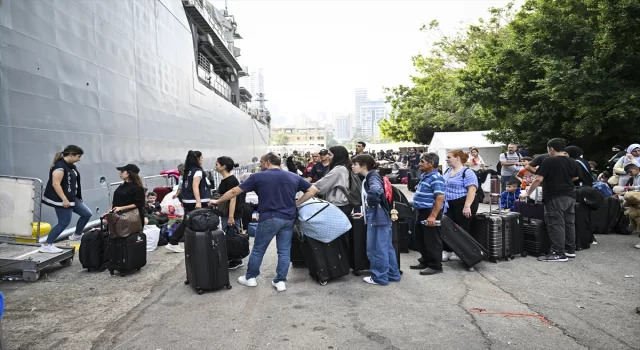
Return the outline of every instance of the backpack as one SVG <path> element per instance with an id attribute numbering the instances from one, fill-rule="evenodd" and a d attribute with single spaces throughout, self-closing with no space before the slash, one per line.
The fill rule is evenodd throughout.
<path id="1" fill-rule="evenodd" d="M 359 177 L 351 171 L 347 169 L 349 174 L 349 187 L 345 188 L 342 186 L 338 186 L 343 192 L 347 198 L 349 205 L 356 207 L 362 206 L 362 183 Z"/>
<path id="2" fill-rule="evenodd" d="M 478 175 L 475 171 L 465 167 L 461 175 L 463 182 L 465 178 L 467 169 L 468 170 L 472 171 L 477 174 L 476 175 L 477 181 L 478 181 L 478 185 L 476 189 L 476 196 L 480 204 L 481 203 L 482 203 L 485 197 L 485 195 L 480 182 Z M 451 168 L 448 168 L 445 172 L 445 174 L 450 171 L 451 171 Z"/>
<path id="3" fill-rule="evenodd" d="M 501 173 L 502 167 L 502 165 L 500 161 L 498 160 L 496 167 L 498 173 Z M 518 161 L 521 162 L 522 157 L 520 153 L 518 152 L 515 153 L 518 155 Z M 507 158 L 507 152 L 504 152 L 503 154 L 505 157 L 505 161 Z"/>
<path id="4" fill-rule="evenodd" d="M 584 164 L 578 160 L 576 160 L 591 176 L 594 180 L 592 187 L 596 189 L 602 193 L 605 197 L 609 197 L 613 195 L 613 192 L 611 188 L 607 183 L 599 181 L 594 176 L 587 168 Z"/>
<path id="5" fill-rule="evenodd" d="M 388 203 L 392 203 L 393 201 L 393 187 L 390 182 L 387 176 L 384 176 L 383 179 L 384 194 L 388 201 Z"/>

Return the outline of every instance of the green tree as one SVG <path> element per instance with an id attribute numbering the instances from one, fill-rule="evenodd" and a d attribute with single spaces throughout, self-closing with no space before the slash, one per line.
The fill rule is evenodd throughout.
<path id="1" fill-rule="evenodd" d="M 607 149 L 613 144 L 628 144 L 635 140 L 640 132 L 638 117 L 640 109 L 640 4 L 637 0 L 529 0 L 501 35 L 486 41 L 472 52 L 465 68 L 461 73 L 458 92 L 467 107 L 476 106 L 476 120 L 493 127 L 494 132 L 489 136 L 494 140 L 506 142 L 514 140 L 531 145 L 535 149 L 541 150 L 549 138 L 562 137 L 583 148 L 588 155 Z"/>
<path id="2" fill-rule="evenodd" d="M 380 126 L 383 135 L 398 141 L 411 141 L 423 144 L 429 144 L 435 131 L 457 131 L 483 128 L 487 127 L 483 119 L 476 117 L 478 110 L 473 104 L 465 104 L 459 93 L 460 85 L 459 77 L 475 51 L 487 42 L 501 35 L 506 24 L 513 15 L 513 4 L 501 9 L 490 9 L 491 18 L 487 21 L 481 19 L 476 23 L 465 28 L 450 36 L 444 35 L 440 29 L 437 21 L 433 21 L 427 26 L 423 26 L 421 30 L 438 37 L 428 55 L 419 54 L 413 57 L 413 63 L 417 73 L 411 77 L 412 86 L 401 85 L 394 88 L 387 88 L 387 102 L 391 103 L 392 108 L 390 119 L 381 121 Z"/>
<path id="3" fill-rule="evenodd" d="M 272 137 L 271 140 L 271 145 L 287 145 L 289 141 L 289 137 L 284 132 L 280 132 Z"/>

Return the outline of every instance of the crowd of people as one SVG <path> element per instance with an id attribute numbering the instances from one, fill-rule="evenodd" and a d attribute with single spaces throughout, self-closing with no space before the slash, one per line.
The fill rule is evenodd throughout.
<path id="1" fill-rule="evenodd" d="M 413 177 L 419 179 L 412 203 L 417 212 L 415 230 L 420 256 L 417 264 L 410 266 L 422 275 L 442 274 L 442 262 L 460 259 L 443 241 L 438 225 L 442 215 L 446 215 L 466 231 L 470 231 L 471 220 L 478 210 L 482 190 L 478 175 L 488 169 L 476 147 L 470 147 L 468 151 L 452 150 L 446 154 L 447 168 L 442 171 L 438 154 L 412 149 L 405 155 L 388 151 L 376 156 L 366 153 L 366 143 L 359 142 L 354 153 L 339 145 L 302 157 L 295 151 L 282 165 L 282 158 L 271 151 L 260 158 L 260 171 L 249 176 L 241 182 L 231 171 L 238 166 L 230 157 L 217 157 L 215 169 L 223 178 L 214 190 L 202 166 L 205 155 L 198 151 L 189 151 L 183 164 L 178 167 L 180 174 L 177 194 L 184 207 L 185 214 L 197 208 L 227 205 L 226 216 L 221 218 L 222 228 L 235 227 L 241 232 L 241 220 L 246 194 L 252 192 L 258 195 L 259 223 L 245 274 L 237 279 L 240 284 L 255 288 L 264 255 L 272 239 L 276 239 L 278 258 L 275 278 L 270 282 L 277 291 L 285 291 L 297 207 L 311 197 L 320 196 L 337 207 L 348 217 L 363 217 L 367 226 L 367 255 L 371 264 L 372 275 L 363 279 L 370 284 L 383 285 L 400 280 L 399 268 L 391 241 L 390 205 L 384 194 L 383 179 L 376 170 L 379 160 L 399 161 L 409 169 Z M 556 138 L 547 143 L 547 153 L 530 158 L 527 152 L 515 144 L 508 145 L 507 151 L 500 155 L 501 206 L 506 210 L 513 210 L 516 199 L 530 197 L 539 187 L 543 188 L 544 217 L 551 241 L 552 252 L 538 259 L 542 261 L 565 261 L 576 256 L 575 235 L 575 186 L 595 186 L 604 181 L 609 183 L 622 199 L 627 191 L 640 191 L 640 144 L 632 144 L 623 152 L 620 146 L 613 147 L 615 154 L 606 164 L 606 170 L 599 174 L 594 173 L 596 164 L 585 160 L 581 149 Z M 61 252 L 53 243 L 69 224 L 73 213 L 80 215 L 72 240 L 78 240 L 91 216 L 90 210 L 83 204 L 80 174 L 75 165 L 85 153 L 79 146 L 70 145 L 56 155 L 50 169 L 50 177 L 45 190 L 43 203 L 54 207 L 58 220 L 40 251 L 48 253 Z M 134 163 L 117 168 L 123 183 L 115 191 L 110 210 L 139 209 L 141 226 L 148 222 L 148 216 L 159 212 L 156 193 L 146 193 L 139 175 L 140 170 Z M 352 207 L 347 197 L 352 173 L 362 180 L 362 206 Z M 179 253 L 185 252 L 178 244 L 186 231 L 182 223 L 169 239 L 168 250 Z M 241 259 L 229 262 L 230 270 L 243 266 Z M 217 200 L 212 196 L 213 191 L 221 195 Z"/>

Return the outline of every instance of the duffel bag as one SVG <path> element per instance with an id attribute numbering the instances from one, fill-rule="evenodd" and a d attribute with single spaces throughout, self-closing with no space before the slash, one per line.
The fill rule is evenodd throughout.
<path id="1" fill-rule="evenodd" d="M 212 231 L 217 229 L 220 223 L 220 218 L 216 209 L 210 208 L 200 208 L 192 211 L 185 215 L 185 225 L 193 231 L 197 232 L 201 232 Z"/>
<path id="2" fill-rule="evenodd" d="M 326 201 L 315 198 L 311 198 L 298 208 L 298 217 L 299 225 L 303 235 L 325 243 L 329 243 L 351 229 L 351 225 L 350 221 L 344 213 L 336 206 Z"/>
<path id="3" fill-rule="evenodd" d="M 226 241 L 228 260 L 239 260 L 244 258 L 248 256 L 250 252 L 249 245 L 249 240 L 247 235 L 241 234 L 235 226 L 227 226 L 225 230 Z"/>

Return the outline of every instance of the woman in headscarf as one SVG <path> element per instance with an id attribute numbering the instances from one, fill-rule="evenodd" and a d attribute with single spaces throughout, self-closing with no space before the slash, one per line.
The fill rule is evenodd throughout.
<path id="1" fill-rule="evenodd" d="M 627 186 L 630 176 L 625 172 L 624 168 L 629 164 L 634 164 L 640 168 L 640 144 L 635 143 L 630 145 L 627 149 L 627 154 L 619 159 L 616 163 L 614 167 L 614 174 L 619 176 L 619 180 L 618 185 L 623 186 Z"/>

